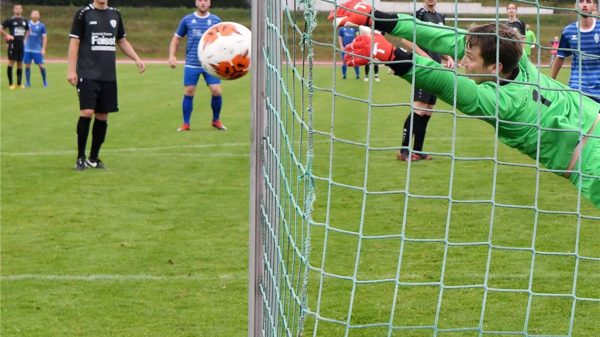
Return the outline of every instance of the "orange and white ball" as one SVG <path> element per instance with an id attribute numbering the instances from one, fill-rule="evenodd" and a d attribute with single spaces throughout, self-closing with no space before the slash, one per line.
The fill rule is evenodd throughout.
<path id="1" fill-rule="evenodd" d="M 234 22 L 222 22 L 209 28 L 203 35 L 199 43 L 198 54 L 202 66 L 211 74 L 225 80 L 232 80 L 240 78 L 247 74 L 250 68 L 251 40 L 251 31 L 244 26 Z"/>

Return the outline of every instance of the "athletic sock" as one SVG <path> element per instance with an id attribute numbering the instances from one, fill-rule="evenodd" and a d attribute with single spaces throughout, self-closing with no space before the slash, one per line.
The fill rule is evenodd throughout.
<path id="1" fill-rule="evenodd" d="M 184 95 L 182 105 L 183 117 L 183 121 L 184 123 L 189 125 L 190 123 L 191 116 L 193 109 L 193 104 L 194 96 L 192 96 Z"/>
<path id="2" fill-rule="evenodd" d="M 22 68 L 17 68 L 16 72 L 17 76 L 17 85 L 21 85 L 22 83 Z"/>
<path id="3" fill-rule="evenodd" d="M 342 74 L 345 79 L 347 72 L 347 65 L 344 63 L 341 68 L 342 68 Z"/>
<path id="4" fill-rule="evenodd" d="M 413 124 L 417 124 L 417 114 L 413 113 L 414 114 L 409 114 L 406 119 L 404 124 L 402 138 L 402 147 L 407 149 L 410 145 L 411 135 L 412 137 L 411 128 L 411 116 L 415 116 L 414 119 Z"/>
<path id="5" fill-rule="evenodd" d="M 31 70 L 30 68 L 26 68 L 25 70 L 26 84 L 30 85 Z"/>
<path id="6" fill-rule="evenodd" d="M 359 78 L 360 74 L 360 68 L 357 66 L 354 67 L 355 73 L 357 78 Z"/>
<path id="7" fill-rule="evenodd" d="M 85 157 L 85 152 L 91 119 L 86 117 L 80 116 L 77 125 L 77 133 L 78 153 L 78 157 Z"/>
<path id="8" fill-rule="evenodd" d="M 422 151 L 424 143 L 426 132 L 427 125 L 430 118 L 430 116 L 426 115 L 420 116 L 415 114 L 415 123 L 414 132 L 415 136 L 413 149 L 416 151 Z"/>
<path id="9" fill-rule="evenodd" d="M 47 83 L 46 74 L 46 69 L 44 68 L 40 68 L 41 75 L 43 80 L 44 85 L 48 84 Z"/>
<path id="10" fill-rule="evenodd" d="M 101 120 L 95 119 L 94 124 L 92 130 L 92 145 L 90 153 L 90 159 L 97 160 L 99 154 L 100 148 L 104 141 L 107 131 L 107 120 Z"/>
<path id="11" fill-rule="evenodd" d="M 13 66 L 8 66 L 7 69 L 7 74 L 10 87 L 12 84 L 13 86 Z"/>
<path id="12" fill-rule="evenodd" d="M 213 114 L 213 119 L 212 121 L 214 122 L 220 119 L 220 115 L 222 106 L 222 96 L 212 96 L 211 101 L 211 106 Z"/>

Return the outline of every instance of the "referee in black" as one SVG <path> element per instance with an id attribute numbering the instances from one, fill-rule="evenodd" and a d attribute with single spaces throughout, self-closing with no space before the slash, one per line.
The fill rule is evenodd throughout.
<path id="1" fill-rule="evenodd" d="M 68 82 L 77 87 L 80 109 L 80 115 L 77 125 L 77 134 L 78 156 L 75 169 L 82 170 L 88 168 L 105 168 L 99 157 L 99 150 L 106 137 L 108 113 L 118 111 L 116 72 L 116 45 L 129 57 L 135 62 L 141 74 L 145 69 L 145 65 L 126 38 L 125 30 L 120 12 L 116 9 L 108 6 L 108 0 L 93 0 L 92 3 L 82 8 L 75 14 L 70 35 L 67 77 Z M 92 130 L 92 141 L 90 155 L 86 160 L 85 153 L 91 120 L 95 114 L 95 119 Z"/>
<path id="2" fill-rule="evenodd" d="M 432 160 L 431 156 L 423 152 L 424 145 L 427 127 L 437 100 L 436 96 L 419 88 L 414 87 L 414 98 L 413 113 L 408 115 L 405 121 L 403 129 L 402 146 L 400 151 L 397 155 L 397 160 L 406 161 Z M 437 0 L 424 0 L 422 8 L 415 12 L 415 17 L 421 21 L 428 22 L 439 25 L 445 25 L 445 16 L 436 10 Z M 443 55 L 427 50 L 421 49 L 428 57 L 450 69 L 454 68 L 455 63 L 452 57 L 448 55 Z M 411 138 L 413 139 L 413 151 L 411 155 L 409 150 Z"/>
<path id="3" fill-rule="evenodd" d="M 9 84 L 9 88 L 13 90 L 18 87 L 21 88 L 25 88 L 22 84 L 22 68 L 24 52 L 24 40 L 29 27 L 28 22 L 22 15 L 23 10 L 21 4 L 14 4 L 13 9 L 13 16 L 3 22 L 0 32 L 4 37 L 8 45 L 8 65 L 7 72 Z M 17 85 L 13 85 L 13 69 L 15 61 L 17 64 Z"/>

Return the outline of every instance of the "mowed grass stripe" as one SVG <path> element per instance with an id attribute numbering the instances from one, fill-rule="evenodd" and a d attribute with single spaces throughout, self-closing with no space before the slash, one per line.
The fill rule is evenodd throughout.
<path id="1" fill-rule="evenodd" d="M 2 336 L 245 336 L 247 323 L 247 262 L 250 114 L 250 78 L 223 84 L 224 100 L 223 121 L 230 130 L 221 133 L 210 127 L 210 97 L 203 85 L 198 87 L 191 133 L 175 133 L 181 119 L 182 67 L 172 70 L 163 65 L 150 65 L 146 74 L 138 75 L 133 65 L 119 65 L 120 112 L 110 116 L 107 140 L 100 155 L 110 169 L 74 172 L 77 95 L 65 79 L 65 64 L 49 64 L 50 88 L 42 89 L 33 71 L 34 88 L 13 92 L 2 86 L 1 162 L 2 172 Z M 372 108 L 372 134 L 366 139 L 368 107 L 336 98 L 334 137 L 373 146 L 369 159 L 368 190 L 382 195 L 368 195 L 363 234 L 367 236 L 397 234 L 406 217 L 406 237 L 418 239 L 444 239 L 447 220 L 451 219 L 448 242 L 487 242 L 508 247 L 531 247 L 534 220 L 538 219 L 536 251 L 574 252 L 576 230 L 580 231 L 578 254 L 599 257 L 597 222 L 572 215 L 536 214 L 535 209 L 494 208 L 490 202 L 531 206 L 535 201 L 535 169 L 496 164 L 498 184 L 492 187 L 494 161 L 464 162 L 438 156 L 429 162 L 411 163 L 411 168 L 394 158 L 407 108 Z M 364 147 L 336 141 L 330 154 L 328 134 L 315 136 L 315 174 L 328 179 L 317 181 L 314 221 L 324 222 L 326 209 L 330 210 L 329 227 L 357 233 L 364 190 Z M 460 119 L 455 140 L 451 135 L 453 115 L 442 114 L 432 117 L 425 146 L 428 151 L 466 157 L 493 157 L 495 143 L 493 129 L 481 121 Z M 406 243 L 400 282 L 439 282 L 444 243 Z M 359 280 L 394 278 L 398 259 L 399 239 L 363 240 L 358 276 Z M 524 289 L 528 285 L 532 253 L 493 249 L 489 287 Z M 483 284 L 488 248 L 449 247 L 445 282 L 450 285 Z M 477 326 L 483 299 L 480 290 L 450 290 L 442 303 L 444 328 Z M 431 324 L 431 303 L 437 303 L 438 288 L 402 287 L 398 299 L 395 325 Z M 573 282 L 574 257 L 537 257 L 533 291 L 565 293 Z M 352 324 L 366 324 L 388 320 L 393 286 L 387 284 L 380 287 L 359 286 Z M 519 331 L 526 295 L 492 293 L 485 324 L 489 328 Z M 576 191 L 565 179 L 542 173 L 537 209 L 576 210 Z M 357 238 L 331 232 L 328 241 L 325 271 L 346 276 L 355 269 Z M 562 334 L 571 304 L 534 299 L 536 331 L 542 334 Z M 352 282 L 326 279 L 321 315 L 343 320 L 348 313 L 348 291 Z M 410 102 L 410 87 L 397 78 L 382 74 L 382 83 L 373 83 L 375 103 Z M 598 299 L 596 261 L 580 261 L 577 295 Z M 595 336 L 599 333 L 595 324 L 596 303 L 578 302 L 575 323 L 578 336 Z M 319 91 L 315 95 L 315 127 L 322 132 L 330 131 L 332 97 Z M 481 203 L 453 204 L 449 218 L 448 200 L 410 198 L 404 215 L 405 195 L 384 193 L 388 191 L 408 191 L 410 195 L 445 196 L 452 186 L 454 200 L 482 199 Z M 337 80 L 336 91 L 356 97 L 368 98 L 369 83 Z M 502 145 L 498 145 L 498 160 L 531 165 L 533 161 Z M 316 226 L 313 230 L 313 264 L 319 266 L 324 229 Z M 323 87 L 332 87 L 331 67 L 318 66 L 314 82 Z M 92 281 L 78 280 L 96 275 L 131 276 L 143 279 Z M 316 274 L 311 274 L 309 307 L 316 309 Z M 598 210 L 583 202 L 581 214 L 596 216 Z M 291 169 L 287 178 L 295 186 L 301 174 Z M 333 183 L 331 201 L 327 205 L 330 170 Z M 503 306 L 520 309 L 512 316 L 504 314 Z M 318 335 L 338 336 L 332 332 L 323 326 Z M 200 276 L 201 280 L 176 279 L 187 275 Z M 342 187 L 346 185 L 362 187 L 356 191 Z M 453 164 L 454 182 L 448 180 Z M 450 106 L 439 103 L 440 109 L 449 110 Z M 490 233 L 491 213 L 495 226 Z"/>

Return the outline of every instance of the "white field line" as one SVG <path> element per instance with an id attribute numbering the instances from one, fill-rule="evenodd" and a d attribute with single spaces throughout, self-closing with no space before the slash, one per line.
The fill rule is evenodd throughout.
<path id="1" fill-rule="evenodd" d="M 103 149 L 101 153 L 121 153 L 142 152 L 166 150 L 179 149 L 198 149 L 220 147 L 249 147 L 251 143 L 229 143 L 227 144 L 207 144 L 185 145 L 162 146 L 152 147 L 119 148 L 115 149 Z M 75 150 L 59 150 L 57 151 L 24 152 L 0 152 L 0 155 L 5 156 L 54 156 L 71 155 L 77 151 Z M 188 153 L 176 154 L 171 153 L 167 153 L 163 155 L 183 155 L 187 156 L 191 154 Z M 219 154 L 222 156 L 229 156 L 225 154 Z M 243 156 L 247 156 L 249 154 L 243 154 Z M 157 155 L 155 152 L 153 155 Z"/>
<path id="2" fill-rule="evenodd" d="M 107 149 L 102 149 L 102 153 L 111 153 L 116 154 L 120 153 L 143 152 L 148 152 L 164 150 L 183 149 L 203 149 L 219 147 L 248 147 L 248 151 L 251 143 L 233 143 L 217 144 L 212 144 L 177 145 L 168 146 L 142 147 Z M 73 155 L 77 151 L 74 149 L 72 150 L 43 151 L 35 152 L 0 152 L 0 156 L 24 157 L 31 156 L 56 156 Z M 201 154 L 185 153 L 178 154 L 174 153 L 154 153 L 151 155 L 166 156 L 188 156 L 199 155 Z M 250 155 L 245 153 L 239 154 L 231 154 L 217 153 L 215 154 L 202 154 L 202 156 L 221 156 L 225 157 L 230 156 L 245 156 Z M 428 140 L 433 141 L 449 141 L 453 139 L 450 137 L 428 137 Z M 371 141 L 387 141 L 392 140 L 389 138 L 375 138 Z M 316 143 L 325 143 L 330 140 L 320 139 L 313 142 Z M 480 139 L 476 137 L 460 137 L 461 140 L 470 139 Z"/>
<path id="3" fill-rule="evenodd" d="M 10 282 L 25 281 L 82 281 L 86 282 L 109 281 L 167 281 L 190 280 L 195 281 L 206 280 L 210 277 L 195 274 L 191 275 L 180 275 L 164 276 L 141 274 L 126 275 L 120 274 L 102 274 L 80 275 L 58 275 L 36 274 L 20 274 L 16 275 L 12 275 L 0 276 L 0 281 Z M 233 279 L 236 277 L 228 274 L 224 274 L 217 277 L 223 280 L 228 280 Z"/>

